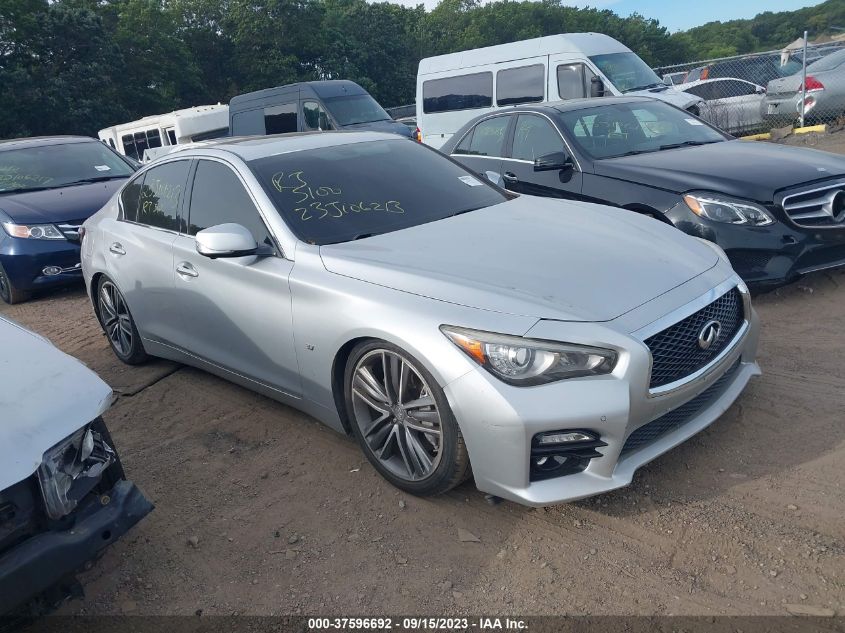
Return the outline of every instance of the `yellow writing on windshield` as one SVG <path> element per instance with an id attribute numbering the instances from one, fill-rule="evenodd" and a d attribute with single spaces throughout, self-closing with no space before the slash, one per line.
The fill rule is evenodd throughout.
<path id="1" fill-rule="evenodd" d="M 313 186 L 307 181 L 303 170 L 275 173 L 271 180 L 274 188 L 280 193 L 290 196 L 292 200 L 293 212 L 303 221 L 328 218 L 342 218 L 352 214 L 368 212 L 406 213 L 399 201 L 394 200 L 365 202 L 361 200 L 349 199 L 345 197 L 340 187 L 332 186 Z"/>

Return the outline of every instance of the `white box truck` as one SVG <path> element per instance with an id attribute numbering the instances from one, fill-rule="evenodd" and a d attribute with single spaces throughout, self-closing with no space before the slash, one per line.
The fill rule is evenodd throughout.
<path id="1" fill-rule="evenodd" d="M 634 94 L 657 98 L 698 115 L 702 99 L 667 86 L 641 58 L 615 39 L 600 33 L 574 33 L 554 35 L 427 58 L 420 61 L 416 87 L 416 104 L 418 140 L 438 148 L 468 121 L 482 113 L 516 104 L 550 102 L 567 99 L 598 97 L 606 95 Z"/>

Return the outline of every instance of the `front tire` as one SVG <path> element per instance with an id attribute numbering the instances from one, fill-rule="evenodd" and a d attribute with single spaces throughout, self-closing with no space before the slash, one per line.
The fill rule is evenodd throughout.
<path id="1" fill-rule="evenodd" d="M 143 363 L 149 358 L 145 351 L 139 334 L 124 297 L 113 281 L 103 275 L 97 285 L 97 316 L 115 355 L 123 362 L 130 365 L 135 365 Z"/>
<path id="2" fill-rule="evenodd" d="M 396 487 L 415 495 L 426 496 L 444 493 L 464 481 L 469 473 L 469 458 L 464 441 L 444 393 L 432 375 L 415 359 L 398 347 L 383 341 L 370 341 L 358 345 L 350 354 L 344 377 L 346 410 L 354 434 L 367 458 L 380 474 Z"/>
<path id="3" fill-rule="evenodd" d="M 24 302 L 31 298 L 31 293 L 26 291 L 15 288 L 10 278 L 0 263 L 0 297 L 6 304 L 16 304 Z"/>

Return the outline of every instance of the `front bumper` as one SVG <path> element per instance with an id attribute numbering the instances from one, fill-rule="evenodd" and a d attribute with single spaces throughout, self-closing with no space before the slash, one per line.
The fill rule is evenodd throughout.
<path id="1" fill-rule="evenodd" d="M 620 352 L 620 359 L 612 375 L 593 378 L 568 380 L 536 387 L 513 387 L 499 381 L 482 369 L 472 371 L 447 385 L 445 390 L 467 445 L 477 487 L 482 491 L 523 504 L 537 507 L 588 497 L 628 485 L 637 469 L 710 425 L 734 402 L 751 378 L 761 372 L 755 361 L 759 327 L 757 314 L 751 309 L 748 318 L 748 326 L 734 344 L 702 372 L 680 386 L 660 395 L 649 394 L 650 354 L 639 333 L 623 334 L 604 324 L 540 322 L 525 336 L 551 340 L 566 340 L 614 347 Z M 530 480 L 531 439 L 540 432 L 574 430 L 589 430 L 608 445 L 599 449 L 600 457 L 593 458 L 582 472 L 543 480 Z M 694 400 L 709 389 L 710 393 L 705 404 L 691 413 L 682 423 L 633 449 L 622 451 L 633 432 Z M 730 369 L 727 379 L 719 381 Z"/>
<path id="2" fill-rule="evenodd" d="M 780 218 L 772 225 L 760 227 L 747 227 L 715 222 L 697 216 L 683 204 L 678 204 L 667 212 L 667 216 L 676 227 L 688 234 L 708 240 L 717 244 L 726 252 L 734 269 L 753 290 L 771 289 L 794 281 L 803 275 L 820 270 L 845 266 L 845 228 L 827 228 L 823 229 L 799 228 Z"/>
<path id="3" fill-rule="evenodd" d="M 153 506 L 130 481 L 119 480 L 109 494 L 107 505 L 102 503 L 103 496 L 91 498 L 86 505 L 77 507 L 73 513 L 75 520 L 73 527 L 67 530 L 42 532 L 26 540 L 10 550 L 0 554 L 0 614 L 7 613 L 19 607 L 83 567 L 85 563 L 95 558 L 99 552 L 124 534 L 152 510 Z"/>
<path id="4" fill-rule="evenodd" d="M 0 228 L 0 260 L 14 287 L 20 290 L 32 290 L 75 283 L 82 279 L 80 260 L 80 243 L 68 240 L 37 240 L 8 237 Z M 62 270 L 58 274 L 46 275 L 43 270 L 47 267 L 55 267 Z"/>

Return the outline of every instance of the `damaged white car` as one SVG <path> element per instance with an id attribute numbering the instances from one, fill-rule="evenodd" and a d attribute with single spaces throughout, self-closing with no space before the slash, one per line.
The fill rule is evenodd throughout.
<path id="1" fill-rule="evenodd" d="M 122 466 L 101 416 L 111 403 L 113 390 L 80 362 L 56 349 L 50 342 L 0 315 L 0 461 L 0 615 L 43 612 L 80 589 L 73 574 L 96 558 L 103 548 L 116 540 L 152 510 L 152 506 L 134 484 L 125 479 Z"/>

